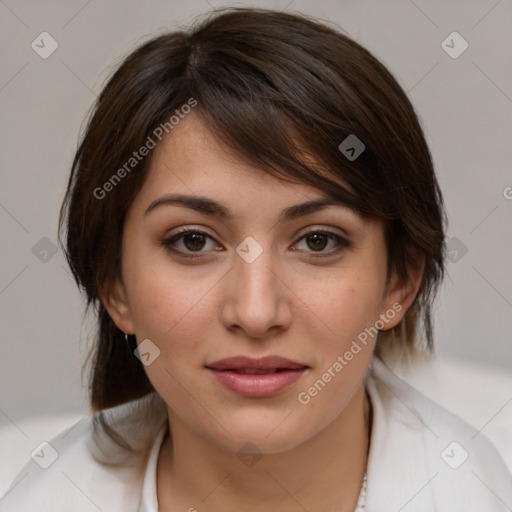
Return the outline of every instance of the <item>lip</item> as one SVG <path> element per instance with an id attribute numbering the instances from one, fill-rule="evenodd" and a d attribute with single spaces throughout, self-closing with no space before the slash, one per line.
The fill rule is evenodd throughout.
<path id="1" fill-rule="evenodd" d="M 222 359 L 206 365 L 207 368 L 221 371 L 226 370 L 246 369 L 257 370 L 267 370 L 282 369 L 293 370 L 307 367 L 307 365 L 279 356 L 271 355 L 259 358 L 254 358 L 241 355 Z"/>
<path id="2" fill-rule="evenodd" d="M 252 358 L 245 356 L 237 356 L 216 361 L 205 366 L 224 387 L 241 396 L 255 398 L 263 398 L 278 394 L 296 382 L 309 367 L 303 364 L 278 356 L 268 356 L 261 358 Z M 278 370 L 274 373 L 256 374 L 247 374 L 239 373 L 234 370 L 265 371 Z"/>

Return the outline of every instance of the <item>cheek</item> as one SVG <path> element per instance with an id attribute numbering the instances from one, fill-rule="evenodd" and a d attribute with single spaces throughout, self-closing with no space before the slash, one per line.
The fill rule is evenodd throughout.
<path id="1" fill-rule="evenodd" d="M 379 317 L 381 297 L 384 284 L 383 277 L 368 267 L 360 269 L 353 268 L 349 271 L 339 273 L 316 287 L 309 287 L 310 292 L 307 296 L 305 301 L 314 315 L 321 319 L 327 336 L 324 338 L 326 351 L 342 350 L 366 328 L 373 325 Z"/>
<path id="2" fill-rule="evenodd" d="M 160 273 L 154 268 L 147 271 L 144 278 L 135 281 L 131 290 L 133 300 L 131 304 L 138 340 L 150 339 L 158 348 L 160 352 L 158 358 L 150 365 L 144 367 L 148 377 L 157 391 L 171 407 L 181 410 L 190 400 L 190 396 L 186 390 L 190 387 L 190 376 L 196 373 L 199 365 L 203 364 L 205 356 L 204 349 L 205 336 L 211 327 L 212 306 L 209 291 L 212 287 L 211 283 L 206 283 L 205 279 L 192 281 L 176 273 L 171 276 Z"/>
<path id="3" fill-rule="evenodd" d="M 147 338 L 153 341 L 159 348 L 162 356 L 166 356 L 171 352 L 172 358 L 186 347 L 188 351 L 193 350 L 198 331 L 204 331 L 204 323 L 208 320 L 205 309 L 209 291 L 212 287 L 211 279 L 194 277 L 189 270 L 184 271 L 171 264 L 170 259 L 163 248 L 158 248 L 147 240 L 141 240 L 140 233 L 127 233 L 126 239 L 130 241 L 124 249 L 126 255 L 123 261 L 123 271 L 131 315 L 139 342 Z"/>
<path id="4" fill-rule="evenodd" d="M 152 338 L 166 350 L 180 350 L 181 345 L 192 349 L 199 333 L 204 332 L 204 326 L 208 321 L 208 293 L 211 288 L 211 284 L 202 280 L 191 280 L 177 274 L 171 276 L 157 273 L 155 268 L 147 272 L 144 279 L 136 282 L 132 289 L 134 299 L 131 304 L 136 330 L 142 336 Z"/>
<path id="5" fill-rule="evenodd" d="M 329 328 L 327 336 L 322 336 L 322 343 L 316 345 L 314 371 L 301 388 L 297 396 L 299 403 L 315 420 L 317 428 L 322 428 L 336 418 L 340 411 L 345 408 L 359 387 L 372 357 L 376 338 L 375 322 L 379 317 L 380 296 L 382 291 L 380 287 L 381 281 L 375 273 L 369 272 L 363 274 L 356 273 L 339 277 L 338 283 L 332 283 L 316 290 L 316 295 L 309 300 L 316 300 L 313 307 L 322 313 L 321 317 L 325 326 Z M 310 339 L 319 339 L 318 333 L 309 330 Z"/>

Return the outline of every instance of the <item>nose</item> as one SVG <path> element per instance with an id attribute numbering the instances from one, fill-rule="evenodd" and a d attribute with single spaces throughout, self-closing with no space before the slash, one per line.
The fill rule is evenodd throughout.
<path id="1" fill-rule="evenodd" d="M 234 267 L 226 277 L 224 301 L 222 312 L 222 320 L 227 330 L 243 332 L 245 336 L 252 338 L 261 338 L 276 334 L 289 328 L 292 315 L 290 298 L 294 296 L 289 285 L 287 285 L 283 267 L 279 265 L 271 250 L 264 250 L 253 262 L 248 262 L 238 255 L 234 256 Z"/>

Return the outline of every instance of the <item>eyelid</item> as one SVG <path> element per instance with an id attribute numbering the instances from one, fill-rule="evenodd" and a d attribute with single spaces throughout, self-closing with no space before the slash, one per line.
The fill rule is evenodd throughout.
<path id="1" fill-rule="evenodd" d="M 297 231 L 303 233 L 300 235 L 293 235 L 302 237 L 311 233 L 322 232 L 331 235 L 335 235 L 341 238 L 344 238 L 348 240 L 352 237 L 345 229 L 337 226 L 324 225 L 318 224 L 313 224 L 315 225 L 305 227 L 306 232 L 301 230 Z"/>

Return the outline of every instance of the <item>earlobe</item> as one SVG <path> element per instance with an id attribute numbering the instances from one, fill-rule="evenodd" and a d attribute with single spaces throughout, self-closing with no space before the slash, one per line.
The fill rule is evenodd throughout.
<path id="1" fill-rule="evenodd" d="M 112 284 L 106 285 L 104 290 L 100 295 L 101 302 L 108 312 L 110 317 L 119 329 L 127 334 L 132 334 L 135 332 L 133 322 L 131 316 L 131 312 L 127 298 L 127 294 L 124 285 L 120 279 L 116 279 Z"/>

